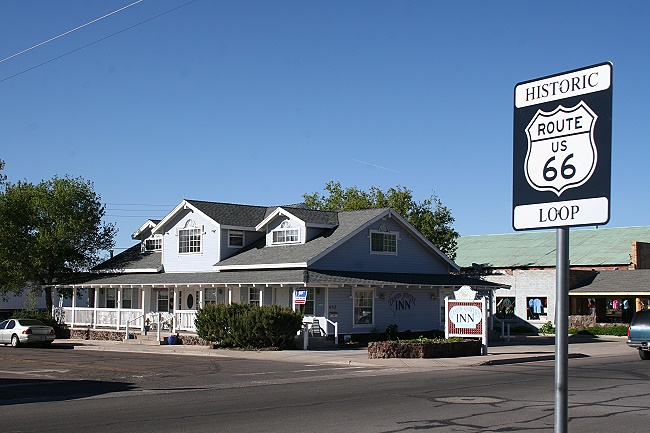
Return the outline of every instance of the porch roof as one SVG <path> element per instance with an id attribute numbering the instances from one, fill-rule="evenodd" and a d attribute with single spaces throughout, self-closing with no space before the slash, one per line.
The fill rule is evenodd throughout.
<path id="1" fill-rule="evenodd" d="M 595 273 L 589 278 L 584 280 L 569 291 L 569 296 L 604 296 L 623 297 L 627 296 L 634 297 L 650 297 L 650 269 L 639 269 L 635 270 L 623 270 L 601 271 Z"/>
<path id="2" fill-rule="evenodd" d="M 191 273 L 143 273 L 86 275 L 74 281 L 58 285 L 58 287 L 91 288 L 124 286 L 159 287 L 200 286 L 205 287 L 235 285 L 249 286 L 256 285 L 281 285 L 315 287 L 366 286 L 453 287 L 467 285 L 483 289 L 499 289 L 507 286 L 491 282 L 458 275 L 441 274 L 372 273 L 316 270 L 290 269 L 234 271 Z"/>

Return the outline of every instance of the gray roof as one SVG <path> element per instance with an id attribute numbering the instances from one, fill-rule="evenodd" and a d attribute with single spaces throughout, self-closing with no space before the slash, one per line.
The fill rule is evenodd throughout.
<path id="1" fill-rule="evenodd" d="M 157 270 L 161 268 L 162 256 L 161 251 L 155 251 L 141 252 L 141 243 L 139 243 L 92 268 L 93 271 L 114 271 L 118 272 L 129 271 L 134 271 Z"/>
<path id="2" fill-rule="evenodd" d="M 381 209 L 373 209 L 343 212 L 338 212 L 338 226 L 332 229 L 328 229 L 321 235 L 303 244 L 276 246 L 266 246 L 264 238 L 231 257 L 214 264 L 217 268 L 235 266 L 262 265 L 269 265 L 293 263 L 308 263 L 352 234 L 374 219 L 385 213 L 389 209 L 383 208 Z"/>
<path id="3" fill-rule="evenodd" d="M 257 206 L 236 204 L 213 202 L 194 200 L 185 200 L 189 203 L 218 223 L 224 225 L 244 227 L 254 227 L 268 215 L 275 207 L 271 208 L 263 206 Z"/>
<path id="4" fill-rule="evenodd" d="M 339 212 L 323 211 L 293 207 L 281 207 L 309 225 L 310 223 L 314 224 L 329 225 L 335 226 L 339 223 L 338 218 Z"/>
<path id="5" fill-rule="evenodd" d="M 556 266 L 556 231 L 532 231 L 507 234 L 464 236 L 458 238 L 456 263 L 463 268 L 470 268 L 474 262 L 490 268 L 551 267 Z M 650 226 L 635 227 L 584 229 L 569 230 L 569 253 L 571 266 L 623 266 L 631 263 L 632 241 L 650 242 Z"/>
<path id="6" fill-rule="evenodd" d="M 575 285 L 568 293 L 572 296 L 621 296 L 650 297 L 650 269 L 638 269 L 636 270 L 622 270 L 602 271 L 594 273 L 591 277 Z"/>
<path id="7" fill-rule="evenodd" d="M 235 271 L 188 273 L 142 273 L 120 274 L 88 274 L 75 280 L 71 280 L 60 286 L 91 287 L 114 286 L 176 286 L 199 285 L 203 286 L 235 284 L 256 285 L 277 284 L 321 286 L 410 286 L 449 287 L 467 285 L 485 288 L 497 288 L 502 286 L 495 283 L 458 275 L 442 274 L 367 273 L 335 271 L 315 271 L 300 269 L 278 269 L 276 270 Z"/>

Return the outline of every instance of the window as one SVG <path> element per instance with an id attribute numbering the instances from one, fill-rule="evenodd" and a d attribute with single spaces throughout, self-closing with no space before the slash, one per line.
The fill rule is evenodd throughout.
<path id="1" fill-rule="evenodd" d="M 527 319 L 538 320 L 540 319 L 540 316 L 545 316 L 547 311 L 547 297 L 529 297 L 526 299 L 527 315 Z"/>
<path id="2" fill-rule="evenodd" d="M 260 290 L 261 289 L 252 287 L 250 288 L 249 289 L 249 304 L 261 305 L 260 304 Z"/>
<path id="3" fill-rule="evenodd" d="M 373 324 L 373 289 L 369 290 L 354 290 L 353 297 L 353 305 L 354 311 L 353 310 L 354 324 Z"/>
<path id="4" fill-rule="evenodd" d="M 217 289 L 215 288 L 207 288 L 206 287 L 204 297 L 205 295 L 204 301 L 206 305 L 209 304 L 216 304 L 217 302 Z"/>
<path id="5" fill-rule="evenodd" d="M 122 289 L 122 308 L 129 309 L 133 308 L 132 307 L 132 299 L 133 289 L 131 288 L 125 288 L 127 289 Z"/>
<path id="6" fill-rule="evenodd" d="M 161 290 L 157 291 L 157 311 L 161 312 L 165 312 L 169 311 L 169 294 L 167 290 Z"/>
<path id="7" fill-rule="evenodd" d="M 300 241 L 300 235 L 299 228 L 291 228 L 290 220 L 285 220 L 280 224 L 279 228 L 273 230 L 272 235 L 272 239 L 273 244 L 292 243 L 296 243 Z"/>
<path id="8" fill-rule="evenodd" d="M 371 230 L 370 235 L 370 244 L 371 253 L 397 254 L 397 246 L 398 232 L 389 232 L 386 226 L 382 224 L 378 231 Z"/>
<path id="9" fill-rule="evenodd" d="M 116 308 L 116 289 L 114 288 L 107 288 L 106 291 L 106 308 Z"/>
<path id="10" fill-rule="evenodd" d="M 304 316 L 311 315 L 315 315 L 314 301 L 315 299 L 315 289 L 311 288 L 307 289 L 307 296 L 304 304 L 295 304 L 295 311 L 301 312 Z"/>
<path id="11" fill-rule="evenodd" d="M 515 316 L 515 297 L 496 297 L 496 315 L 500 318 L 511 317 Z"/>
<path id="12" fill-rule="evenodd" d="M 178 230 L 179 243 L 179 247 L 178 251 L 180 254 L 191 253 L 201 253 L 201 229 L 196 227 L 193 220 L 188 220 L 185 225 L 185 228 Z"/>
<path id="13" fill-rule="evenodd" d="M 229 242 L 228 246 L 231 247 L 236 247 L 238 248 L 243 247 L 244 243 L 244 232 L 240 230 L 229 230 Z"/>
<path id="14" fill-rule="evenodd" d="M 150 239 L 146 239 L 144 243 L 144 247 L 143 251 L 158 251 L 162 250 L 162 238 L 148 238 Z"/>

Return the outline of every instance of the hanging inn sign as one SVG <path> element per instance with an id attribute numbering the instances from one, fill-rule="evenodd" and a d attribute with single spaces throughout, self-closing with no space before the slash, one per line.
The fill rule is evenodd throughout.
<path id="1" fill-rule="evenodd" d="M 606 224 L 609 220 L 610 198 L 612 90 L 612 63 L 603 63 L 588 67 L 518 84 L 515 89 L 513 172 L 513 229 L 518 230 Z"/>

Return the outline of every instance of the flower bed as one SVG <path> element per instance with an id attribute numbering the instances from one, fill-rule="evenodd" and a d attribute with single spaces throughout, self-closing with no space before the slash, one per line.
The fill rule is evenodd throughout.
<path id="1" fill-rule="evenodd" d="M 462 341 L 420 342 L 402 342 L 396 341 L 374 342 L 368 344 L 368 354 L 369 358 L 377 359 L 382 358 L 443 358 L 473 356 L 480 356 L 482 353 L 482 344 L 480 340 L 462 340 Z"/>

